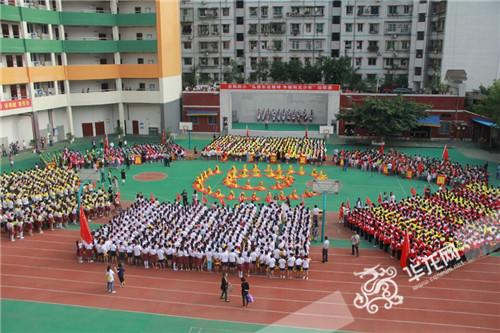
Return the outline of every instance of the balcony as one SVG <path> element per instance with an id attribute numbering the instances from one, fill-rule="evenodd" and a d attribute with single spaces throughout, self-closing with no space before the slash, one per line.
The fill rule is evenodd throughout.
<path id="1" fill-rule="evenodd" d="M 379 50 L 379 46 L 375 45 L 371 45 L 367 47 L 367 50 L 370 52 L 378 52 Z"/>
<path id="2" fill-rule="evenodd" d="M 216 14 L 207 14 L 205 15 L 199 15 L 199 19 L 204 20 L 218 19 L 218 15 Z"/>
<path id="3" fill-rule="evenodd" d="M 292 35 L 294 35 L 295 36 L 300 34 L 300 31 L 298 30 L 293 30 L 291 31 Z"/>
<path id="4" fill-rule="evenodd" d="M 180 19 L 181 23 L 190 23 L 194 22 L 194 15 L 192 14 L 188 15 L 181 15 Z"/>

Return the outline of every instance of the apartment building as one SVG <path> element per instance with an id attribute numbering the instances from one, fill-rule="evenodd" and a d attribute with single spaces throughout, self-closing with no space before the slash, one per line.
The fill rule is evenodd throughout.
<path id="1" fill-rule="evenodd" d="M 174 131 L 180 118 L 181 76 L 178 1 L 133 0 L 82 1 L 42 0 L 2 0 L 0 6 L 0 18 L 2 30 L 0 66 L 1 134 L 2 143 L 13 141 L 52 136 L 56 139 L 64 139 L 69 132 L 78 137 L 111 134 L 118 125 L 127 133 L 142 134 L 153 134 L 169 127 Z"/>
<path id="2" fill-rule="evenodd" d="M 259 63 L 280 59 L 284 61 L 297 60 L 304 64 L 313 63 L 321 56 L 348 56 L 362 78 L 380 82 L 400 80 L 408 82 L 408 86 L 418 92 L 423 91 L 435 79 L 443 81 L 447 69 L 464 69 L 470 78 L 467 83 L 469 90 L 479 87 L 480 82 L 486 85 L 499 76 L 500 68 L 499 24 L 500 2 L 487 0 L 472 3 L 467 1 L 387 0 L 311 0 L 307 1 L 237 0 L 182 0 L 180 4 L 182 36 L 183 73 L 196 73 L 198 78 L 203 75 L 214 82 L 225 82 L 225 70 L 234 58 L 247 79 Z"/>

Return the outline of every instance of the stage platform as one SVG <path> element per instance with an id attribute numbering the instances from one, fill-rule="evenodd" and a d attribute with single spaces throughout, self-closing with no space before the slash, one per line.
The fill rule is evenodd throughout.
<path id="1" fill-rule="evenodd" d="M 262 136 L 267 137 L 271 136 L 276 137 L 304 137 L 305 135 L 306 125 L 297 123 L 293 124 L 287 123 L 275 123 L 269 122 L 267 131 L 265 128 L 265 123 L 232 123 L 232 129 L 228 131 L 229 134 L 236 135 L 246 135 L 246 130 L 248 125 L 249 136 Z M 320 124 L 307 124 L 308 134 L 309 138 L 324 138 L 323 134 L 319 132 Z"/>

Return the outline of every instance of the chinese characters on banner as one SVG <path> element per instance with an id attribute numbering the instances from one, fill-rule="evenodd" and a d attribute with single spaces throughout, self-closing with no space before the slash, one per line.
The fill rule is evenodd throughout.
<path id="1" fill-rule="evenodd" d="M 407 272 L 410 277 L 409 281 L 411 282 L 420 280 L 420 277 L 424 276 L 427 271 L 427 275 L 432 274 L 432 267 L 437 272 L 448 266 L 448 263 L 455 259 L 460 260 L 460 255 L 454 244 L 449 244 L 449 245 L 441 249 L 433 254 L 422 259 L 420 263 L 412 264 L 402 269 Z"/>
<path id="2" fill-rule="evenodd" d="M 0 102 L 0 111 L 4 111 L 7 110 L 20 108 L 31 107 L 32 105 L 30 97 L 25 99 L 23 99 L 8 101 L 4 101 Z"/>
<path id="3" fill-rule="evenodd" d="M 299 91 L 297 90 L 310 91 L 340 91 L 340 85 L 320 84 L 221 84 L 220 87 L 221 90 L 227 89 L 242 90 L 292 90 Z"/>
<path id="4" fill-rule="evenodd" d="M 446 180 L 446 176 L 444 175 L 438 175 L 436 180 L 436 184 L 439 185 L 440 185 L 444 184 Z"/>
<path id="5" fill-rule="evenodd" d="M 248 162 L 253 163 L 255 161 L 255 157 L 254 154 L 250 154 L 248 161 Z"/>
<path id="6" fill-rule="evenodd" d="M 307 163 L 307 157 L 303 155 L 302 154 L 299 158 L 299 164 L 301 164 L 302 165 Z"/>
<path id="7" fill-rule="evenodd" d="M 275 164 L 277 163 L 277 156 L 276 154 L 272 154 L 270 157 L 270 163 Z"/>
<path id="8" fill-rule="evenodd" d="M 388 169 L 389 171 L 388 166 L 384 165 L 383 168 L 383 173 L 384 175 L 388 175 L 389 174 L 388 171 Z"/>
<path id="9" fill-rule="evenodd" d="M 413 171 L 411 170 L 407 170 L 406 174 L 406 178 L 408 179 L 412 179 L 413 173 Z"/>
<path id="10" fill-rule="evenodd" d="M 135 156 L 134 157 L 134 165 L 141 165 L 142 163 L 142 157 L 138 155 L 137 155 Z"/>

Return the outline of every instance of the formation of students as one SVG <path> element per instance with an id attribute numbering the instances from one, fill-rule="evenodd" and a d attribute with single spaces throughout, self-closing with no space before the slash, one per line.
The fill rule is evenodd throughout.
<path id="1" fill-rule="evenodd" d="M 67 227 L 69 223 L 77 224 L 77 194 L 79 187 L 79 178 L 73 170 L 60 168 L 45 168 L 43 169 L 32 169 L 24 171 L 7 173 L 0 175 L 0 219 L 2 229 L 8 232 L 11 241 L 24 238 L 25 232 L 31 236 L 35 232 L 42 233 L 46 230 Z M 110 213 L 110 201 L 111 194 L 95 189 L 90 183 L 83 188 L 82 203 L 85 213 L 89 219 Z"/>
<path id="2" fill-rule="evenodd" d="M 209 159 L 219 159 L 224 155 L 230 158 L 238 160 L 246 158 L 247 154 L 253 154 L 259 160 L 268 161 L 271 155 L 276 154 L 278 160 L 296 161 L 301 156 L 305 156 L 308 162 L 316 161 L 318 158 L 322 160 L 326 157 L 326 145 L 323 139 L 296 138 L 260 137 L 252 137 L 225 135 L 217 138 L 202 150 L 202 157 Z"/>
<path id="3" fill-rule="evenodd" d="M 260 107 L 257 111 L 257 122 L 266 122 L 272 121 L 273 123 L 277 122 L 288 123 L 293 123 L 298 122 L 299 124 L 308 122 L 313 123 L 313 112 L 312 108 L 308 114 L 306 109 L 302 110 L 288 109 L 289 110 L 281 109 L 277 109 L 263 108 L 261 111 Z"/>
<path id="4" fill-rule="evenodd" d="M 419 196 L 415 195 L 398 202 L 392 201 L 383 203 L 376 207 L 355 208 L 346 214 L 344 225 L 356 231 L 363 237 L 370 242 L 374 241 L 374 246 L 387 251 L 391 250 L 393 257 L 400 257 L 406 230 L 409 234 L 411 246 L 409 256 L 411 264 L 421 262 L 423 258 L 429 256 L 450 244 L 454 246 L 464 258 L 469 259 L 488 254 L 498 248 L 500 241 L 500 215 L 498 211 L 500 207 L 500 189 L 476 183 L 466 185 L 448 190 L 441 190 L 437 193 L 431 195 Z"/>
<path id="5" fill-rule="evenodd" d="M 65 147 L 62 151 L 46 154 L 42 154 L 41 158 L 43 165 L 53 165 L 61 167 L 65 166 L 76 169 L 79 168 L 104 167 L 102 166 L 118 167 L 125 165 L 130 166 L 133 162 L 134 156 L 141 156 L 143 163 L 155 162 L 162 161 L 167 155 L 176 159 L 184 159 L 186 155 L 185 149 L 171 141 L 165 143 L 152 143 L 128 145 L 120 142 L 117 147 L 111 145 L 104 148 L 98 148 L 94 146 L 81 152 L 77 150 L 69 149 Z"/>
<path id="6" fill-rule="evenodd" d="M 384 154 L 377 149 L 372 149 L 363 151 L 355 150 L 346 151 L 335 149 L 333 159 L 334 164 L 338 166 L 355 168 L 367 171 L 384 172 L 385 168 L 388 175 L 393 175 L 407 178 L 410 170 L 412 180 L 413 178 L 435 183 L 438 176 L 443 175 L 446 177 L 445 184 L 451 186 L 462 185 L 472 183 L 488 183 L 487 163 L 485 166 L 473 166 L 467 165 L 463 166 L 457 162 L 447 161 L 443 159 L 439 158 L 426 157 L 421 155 L 410 156 L 402 152 L 391 150 Z"/>
<path id="7" fill-rule="evenodd" d="M 238 205 L 233 208 L 194 204 L 185 206 L 179 203 L 162 203 L 145 200 L 141 194 L 129 209 L 116 216 L 108 223 L 93 233 L 93 244 L 80 243 L 79 246 L 89 262 L 95 259 L 99 262 L 115 264 L 121 262 L 157 269 L 224 271 L 237 273 L 241 277 L 250 274 L 268 274 L 271 278 L 275 278 L 275 270 L 279 271 L 279 278 L 299 278 L 308 279 L 310 236 L 310 210 L 304 206 L 290 207 L 284 203 L 280 208 L 275 203 L 256 205 L 252 203 Z"/>

